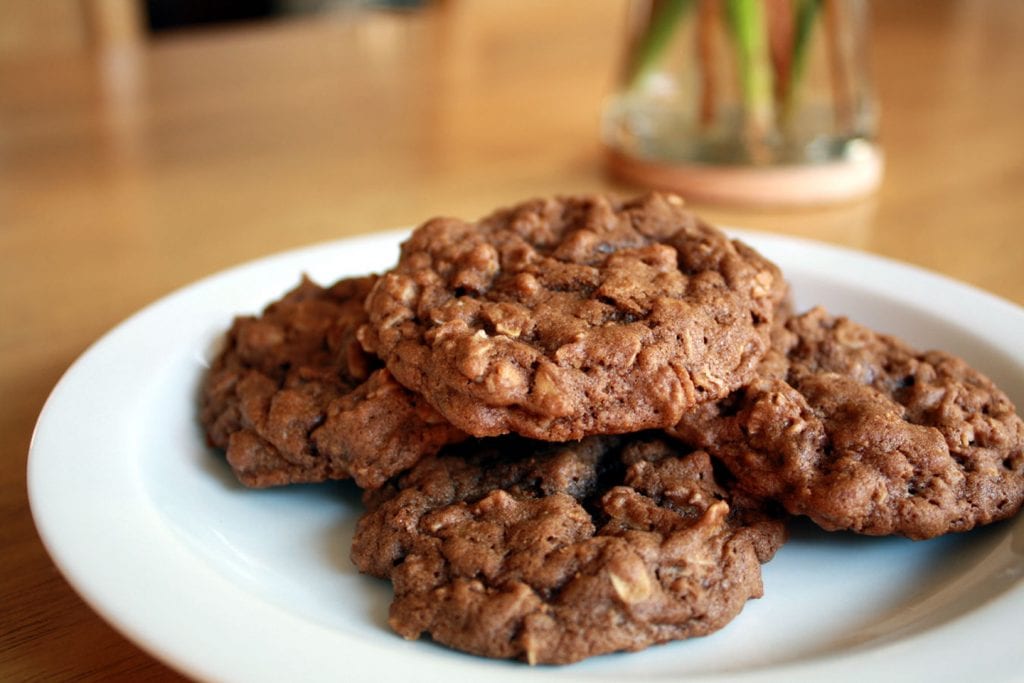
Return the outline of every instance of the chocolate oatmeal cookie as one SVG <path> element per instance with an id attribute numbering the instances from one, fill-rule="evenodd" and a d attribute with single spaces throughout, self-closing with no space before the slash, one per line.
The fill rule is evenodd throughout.
<path id="1" fill-rule="evenodd" d="M 357 328 L 367 320 L 362 304 L 375 278 L 343 279 L 326 290 L 307 279 L 282 299 L 268 306 L 260 317 L 237 317 L 228 334 L 226 346 L 208 372 L 202 390 L 200 416 L 210 444 L 227 450 L 227 459 L 239 480 L 247 486 L 258 487 L 352 477 L 361 487 L 376 487 L 423 456 L 465 437 L 424 402 L 396 382 L 378 360 L 364 352 L 355 338 Z"/>
<path id="2" fill-rule="evenodd" d="M 424 223 L 403 245 L 398 266 L 378 280 L 367 301 L 370 322 L 359 331 L 365 348 L 381 356 L 398 381 L 424 397 L 453 424 L 476 437 L 513 433 L 553 441 L 671 426 L 694 404 L 722 397 L 750 380 L 768 345 L 769 330 L 783 284 L 778 269 L 748 246 L 730 239 L 684 210 L 678 197 L 654 194 L 624 203 L 597 196 L 534 201 L 497 212 L 475 223 L 443 218 Z"/>
<path id="3" fill-rule="evenodd" d="M 785 539 L 784 522 L 716 484 L 710 457 L 649 434 L 620 437 L 593 437 L 571 444 L 549 444 L 512 437 L 469 442 L 424 460 L 391 484 L 363 496 L 370 511 L 358 522 L 352 555 L 360 571 L 393 580 L 395 595 L 388 622 L 400 635 L 414 640 L 426 632 L 437 642 L 474 654 L 539 663 L 567 663 L 603 653 L 639 650 L 657 643 L 704 635 L 719 629 L 739 613 L 747 599 L 762 596 L 760 563 L 768 561 Z"/>
<path id="4" fill-rule="evenodd" d="M 832 318 L 819 307 L 788 322 L 789 337 L 779 337 L 780 349 L 770 356 L 761 377 L 723 401 L 709 404 L 685 416 L 673 432 L 721 457 L 749 494 L 781 501 L 791 513 L 807 515 L 826 530 L 847 529 L 870 535 L 899 534 L 920 540 L 1006 518 L 1016 513 L 1024 501 L 1024 425 L 1008 398 L 987 378 L 960 359 L 939 351 L 919 352 L 898 339 L 872 331 L 844 318 Z"/>

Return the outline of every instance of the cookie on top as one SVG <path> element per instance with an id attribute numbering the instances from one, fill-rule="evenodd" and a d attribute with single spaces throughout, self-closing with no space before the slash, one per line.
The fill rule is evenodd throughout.
<path id="1" fill-rule="evenodd" d="M 652 194 L 625 202 L 598 196 L 535 200 L 496 212 L 476 222 L 439 217 L 424 224 L 403 244 L 398 265 L 379 279 L 367 299 L 369 322 L 359 332 L 365 349 L 380 356 L 398 381 L 427 400 L 456 427 L 475 436 L 494 436 L 511 432 L 541 440 L 566 441 L 594 434 L 625 433 L 672 426 L 693 406 L 722 397 L 748 382 L 769 345 L 769 332 L 784 283 L 778 269 L 752 249 L 699 220 L 673 195 Z"/>

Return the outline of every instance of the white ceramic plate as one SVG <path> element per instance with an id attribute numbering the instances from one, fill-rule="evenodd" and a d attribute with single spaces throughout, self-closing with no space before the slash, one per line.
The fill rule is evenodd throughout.
<path id="1" fill-rule="evenodd" d="M 238 487 L 221 459 L 205 447 L 194 409 L 200 377 L 232 315 L 257 310 L 295 284 L 303 271 L 321 282 L 388 267 L 395 259 L 400 232 L 301 249 L 247 264 L 196 283 L 144 309 L 102 338 L 71 367 L 52 393 L 40 417 L 29 456 L 29 492 L 37 527 L 58 567 L 92 607 L 133 641 L 175 668 L 201 679 L 245 681 L 434 680 L 538 681 L 545 680 L 800 681 L 896 679 L 1006 681 L 1024 678 L 1024 651 L 1020 639 L 1024 601 L 1024 517 L 970 533 L 924 542 L 827 534 L 797 523 L 792 539 L 764 569 L 765 598 L 750 602 L 735 621 L 713 636 L 651 648 L 642 653 L 609 655 L 559 669 L 487 660 L 450 651 L 427 641 L 405 642 L 386 627 L 389 584 L 357 574 L 347 556 L 358 508 L 358 490 L 347 482 L 255 492 Z M 945 278 L 872 256 L 787 238 L 748 233 L 745 237 L 781 265 L 794 286 L 800 309 L 817 303 L 925 347 L 939 347 L 961 355 L 994 378 L 1019 405 L 1024 405 L 1024 309 Z"/>

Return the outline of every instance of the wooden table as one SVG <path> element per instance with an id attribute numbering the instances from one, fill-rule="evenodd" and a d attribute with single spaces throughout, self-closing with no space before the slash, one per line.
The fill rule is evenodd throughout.
<path id="1" fill-rule="evenodd" d="M 111 326 L 151 300 L 216 270 L 289 247 L 422 220 L 439 212 L 474 217 L 495 206 L 533 195 L 614 189 L 603 173 L 597 139 L 597 114 L 613 80 L 624 18 L 623 2 L 446 1 L 425 12 L 405 14 L 374 12 L 189 33 L 85 58 L 0 59 L 0 450 L 0 548 L 0 680 L 103 679 L 171 679 L 177 677 L 103 623 L 63 581 L 38 540 L 29 514 L 24 475 L 31 430 L 47 394 L 75 357 Z M 1024 28 L 1024 3 L 890 0 L 875 5 L 873 50 L 888 166 L 882 191 L 869 200 L 841 207 L 795 212 L 700 209 L 717 221 L 839 243 L 925 266 L 1024 305 Z"/>

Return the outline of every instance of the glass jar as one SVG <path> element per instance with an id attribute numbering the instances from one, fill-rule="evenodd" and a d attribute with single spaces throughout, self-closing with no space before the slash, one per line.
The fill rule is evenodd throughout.
<path id="1" fill-rule="evenodd" d="M 624 178 L 714 200 L 784 204 L 826 202 L 867 194 L 880 182 L 882 164 L 876 143 L 877 108 L 870 84 L 867 54 L 867 6 L 865 0 L 633 0 L 630 7 L 626 57 L 618 90 L 605 107 L 602 132 L 613 172 Z"/>

